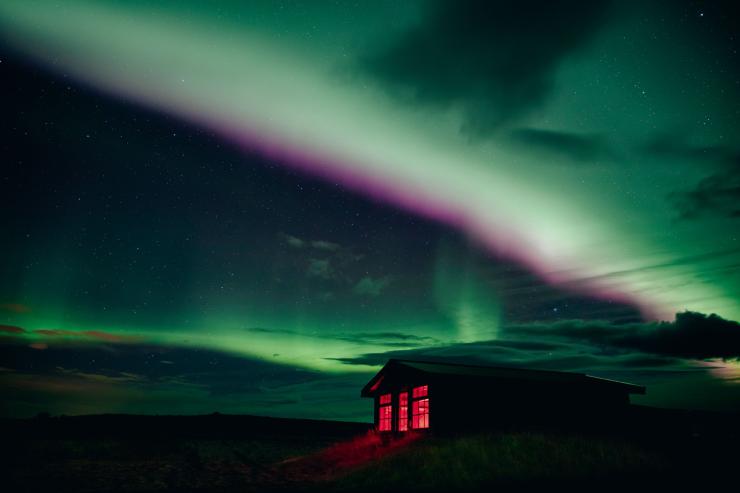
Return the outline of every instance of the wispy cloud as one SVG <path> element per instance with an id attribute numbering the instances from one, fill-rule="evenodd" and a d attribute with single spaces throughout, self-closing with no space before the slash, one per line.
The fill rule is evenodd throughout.
<path id="1" fill-rule="evenodd" d="M 363 68 L 381 82 L 392 93 L 400 98 L 443 108 L 460 108 L 466 118 L 465 130 L 472 134 L 484 134 L 544 103 L 552 90 L 555 71 L 568 56 L 588 44 L 598 29 L 608 21 L 606 1 L 576 2 L 509 2 L 485 0 L 461 0 L 449 2 L 439 1 L 426 3 L 421 20 L 382 50 L 364 59 Z"/>
<path id="2" fill-rule="evenodd" d="M 10 334 L 22 334 L 26 332 L 23 328 L 15 326 L 7 325 L 0 325 L 0 332 L 2 332 Z"/>
<path id="3" fill-rule="evenodd" d="M 83 330 L 79 331 L 60 329 L 39 329 L 32 331 L 33 334 L 55 338 L 76 338 L 118 343 L 130 343 L 142 341 L 143 337 L 136 335 L 117 334 L 99 330 Z"/>
<path id="4" fill-rule="evenodd" d="M 325 240 L 310 240 L 286 233 L 281 233 L 280 235 L 286 244 L 291 247 L 297 249 L 308 248 L 332 252 L 342 249 L 341 245 L 337 243 Z"/>
<path id="5" fill-rule="evenodd" d="M 315 240 L 310 243 L 312 247 L 319 250 L 332 251 L 337 251 L 343 248 L 339 244 L 327 241 L 321 240 Z"/>
<path id="6" fill-rule="evenodd" d="M 709 216 L 729 218 L 733 219 L 740 218 L 740 156 L 740 149 L 722 144 L 704 145 L 692 145 L 688 135 L 666 133 L 653 137 L 640 149 L 646 154 L 666 160 L 681 161 L 709 168 L 711 172 L 691 188 L 672 192 L 668 197 L 678 211 L 680 218 L 689 220 Z"/>
<path id="7" fill-rule="evenodd" d="M 625 351 L 634 350 L 646 353 L 685 358 L 703 359 L 708 358 L 740 358 L 740 323 L 724 319 L 714 314 L 708 315 L 692 312 L 677 313 L 675 322 L 666 322 L 616 325 L 596 322 L 573 321 L 559 322 L 547 325 L 535 325 L 512 327 L 507 332 L 527 336 L 543 338 L 557 338 Z"/>
<path id="8" fill-rule="evenodd" d="M 693 371 L 689 361 L 722 358 L 733 360 L 740 360 L 740 324 L 717 316 L 690 312 L 678 313 L 674 322 L 621 324 L 617 325 L 605 322 L 574 320 L 549 323 L 506 326 L 502 328 L 502 338 L 468 343 L 454 343 L 373 353 L 337 359 L 347 364 L 380 365 L 390 358 L 427 358 L 480 363 L 582 371 L 635 372 Z"/>
<path id="9" fill-rule="evenodd" d="M 543 129 L 522 128 L 511 131 L 510 139 L 524 150 L 529 150 L 566 158 L 579 163 L 594 163 L 608 161 L 613 161 L 617 155 L 603 135 L 583 134 Z"/>
<path id="10" fill-rule="evenodd" d="M 294 248 L 303 248 L 305 245 L 305 241 L 297 237 L 288 234 L 284 234 L 282 235 L 287 245 Z"/>
<path id="11" fill-rule="evenodd" d="M 365 344 L 382 345 L 392 347 L 414 347 L 437 344 L 441 341 L 433 337 L 401 332 L 380 331 L 376 332 L 351 332 L 331 333 L 327 334 L 321 333 L 313 333 L 309 334 L 299 331 L 287 329 L 272 329 L 260 327 L 245 328 L 245 331 L 269 334 L 282 334 L 324 339 L 338 340 L 360 344 Z"/>
<path id="12" fill-rule="evenodd" d="M 308 260 L 307 275 L 311 277 L 315 277 L 327 280 L 331 279 L 335 277 L 334 269 L 329 259 L 312 258 Z"/>
<path id="13" fill-rule="evenodd" d="M 737 167 L 719 171 L 704 178 L 692 189 L 671 195 L 682 219 L 694 219 L 705 216 L 723 217 L 734 219 L 740 218 L 740 157 Z"/>
<path id="14" fill-rule="evenodd" d="M 391 276 L 386 276 L 375 278 L 369 276 L 365 276 L 358 281 L 353 288 L 354 294 L 376 297 L 380 295 L 388 286 L 391 282 Z"/>
<path id="15" fill-rule="evenodd" d="M 142 382 L 146 380 L 144 376 L 128 372 L 97 373 L 81 371 L 75 368 L 56 367 L 58 373 L 90 381 L 109 384 L 132 383 Z"/>
<path id="16" fill-rule="evenodd" d="M 18 314 L 22 314 L 29 313 L 33 310 L 27 305 L 19 303 L 0 303 L 0 311 L 6 311 Z"/>

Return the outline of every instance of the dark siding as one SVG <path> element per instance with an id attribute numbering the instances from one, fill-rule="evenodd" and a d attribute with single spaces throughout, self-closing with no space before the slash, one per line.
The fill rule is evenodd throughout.
<path id="1" fill-rule="evenodd" d="M 412 414 L 411 388 L 422 385 L 429 385 L 429 428 L 436 431 L 457 431 L 466 429 L 485 428 L 503 429 L 527 426 L 541 426 L 588 427 L 618 418 L 629 407 L 629 392 L 634 386 L 605 382 L 598 379 L 575 379 L 549 380 L 429 373 L 416 368 L 397 364 L 386 366 L 382 372 L 383 378 L 372 394 L 374 401 L 374 422 L 377 428 L 379 421 L 379 395 L 392 393 L 393 412 L 392 431 L 398 431 L 398 394 L 403 391 L 409 392 L 409 420 Z"/>

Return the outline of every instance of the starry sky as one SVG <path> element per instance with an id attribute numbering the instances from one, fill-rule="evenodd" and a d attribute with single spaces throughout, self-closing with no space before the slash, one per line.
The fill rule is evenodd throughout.
<path id="1" fill-rule="evenodd" d="M 366 2 L 111 0 L 6 0 L 0 3 L 0 385 L 0 416 L 118 412 L 182 414 L 220 412 L 370 421 L 372 404 L 359 399 L 360 388 L 389 357 L 422 358 L 586 372 L 648 386 L 648 395 L 632 399 L 644 405 L 740 410 L 740 74 L 737 7 L 728 1 L 371 1 Z"/>

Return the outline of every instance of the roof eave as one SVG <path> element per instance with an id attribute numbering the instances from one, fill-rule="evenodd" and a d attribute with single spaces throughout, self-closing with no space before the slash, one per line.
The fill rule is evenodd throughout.
<path id="1" fill-rule="evenodd" d="M 382 378 L 385 371 L 391 364 L 395 364 L 395 359 L 389 359 L 383 366 L 368 382 L 362 389 L 360 393 L 361 397 L 373 397 L 374 393 L 373 386 Z"/>
<path id="2" fill-rule="evenodd" d="M 646 393 L 646 387 L 642 386 L 632 385 L 630 389 L 629 388 L 628 393 L 632 394 L 636 394 L 645 395 Z"/>

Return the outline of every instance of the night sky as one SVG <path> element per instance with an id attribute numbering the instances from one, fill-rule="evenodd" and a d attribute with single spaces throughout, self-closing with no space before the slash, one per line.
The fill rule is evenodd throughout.
<path id="1" fill-rule="evenodd" d="M 0 10 L 0 416 L 117 412 L 175 414 L 215 412 L 371 420 L 371 404 L 359 398 L 360 388 L 390 356 L 578 371 L 648 386 L 648 394 L 632 401 L 650 405 L 740 410 L 740 42 L 735 2 L 470 1 L 224 2 L 116 0 L 2 0 Z"/>

